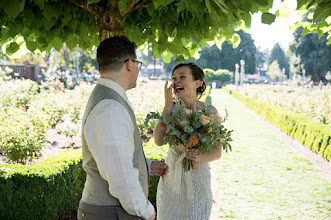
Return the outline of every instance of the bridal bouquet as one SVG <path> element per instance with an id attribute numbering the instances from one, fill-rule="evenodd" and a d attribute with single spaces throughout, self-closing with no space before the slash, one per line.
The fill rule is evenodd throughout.
<path id="1" fill-rule="evenodd" d="M 224 118 L 220 118 L 221 125 L 219 126 L 211 122 L 212 119 L 208 116 L 210 111 L 209 107 L 203 106 L 197 108 L 194 106 L 192 110 L 186 108 L 184 102 L 176 96 L 174 98 L 175 106 L 171 116 L 162 117 L 159 112 L 151 112 L 146 116 L 145 125 L 152 119 L 159 119 L 166 131 L 166 136 L 162 139 L 162 144 L 169 144 L 171 148 L 179 144 L 184 144 L 186 152 L 190 148 L 194 148 L 198 149 L 198 155 L 203 154 L 209 154 L 213 153 L 215 143 L 222 146 L 223 150 L 227 151 L 231 149 L 230 141 L 232 141 L 231 136 L 232 131 L 225 128 L 223 124 L 226 120 L 228 115 L 226 110 L 226 115 Z M 188 171 L 192 169 L 196 169 L 194 161 L 184 158 L 182 163 L 184 171 Z"/>

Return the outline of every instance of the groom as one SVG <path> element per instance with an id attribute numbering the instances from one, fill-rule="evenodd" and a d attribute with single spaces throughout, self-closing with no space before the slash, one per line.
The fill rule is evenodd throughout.
<path id="1" fill-rule="evenodd" d="M 82 139 L 83 167 L 87 174 L 86 180 L 78 210 L 78 219 L 98 220 L 103 219 L 155 219 L 155 211 L 153 206 L 148 200 L 149 173 L 165 178 L 168 172 L 168 167 L 164 162 L 152 161 L 145 157 L 135 116 L 125 91 L 135 87 L 139 71 L 139 67 L 142 63 L 136 59 L 136 44 L 130 41 L 124 36 L 105 39 L 97 48 L 97 60 L 99 65 L 100 77 L 97 84 L 91 94 L 85 110 L 82 122 Z"/>

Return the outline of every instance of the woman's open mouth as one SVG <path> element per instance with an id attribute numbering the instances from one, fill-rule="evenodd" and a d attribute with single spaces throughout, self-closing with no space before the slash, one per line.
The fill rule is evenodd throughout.
<path id="1" fill-rule="evenodd" d="M 176 87 L 175 89 L 175 93 L 177 93 L 177 94 L 183 91 L 185 89 L 182 87 Z"/>

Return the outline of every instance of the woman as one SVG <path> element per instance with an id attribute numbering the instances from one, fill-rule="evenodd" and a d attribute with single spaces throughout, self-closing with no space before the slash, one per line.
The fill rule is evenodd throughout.
<path id="1" fill-rule="evenodd" d="M 212 199 L 210 168 L 208 162 L 219 159 L 222 153 L 222 147 L 215 144 L 212 154 L 197 155 L 197 150 L 192 148 L 185 152 L 185 147 L 181 144 L 178 145 L 170 147 L 167 155 L 166 162 L 169 166 L 169 173 L 166 179 L 159 182 L 157 193 L 157 219 L 161 220 L 165 219 L 170 220 L 194 220 L 192 219 L 200 220 L 209 219 L 211 211 L 213 198 Z M 170 115 L 174 109 L 173 92 L 185 103 L 186 108 L 191 109 L 195 106 L 197 110 L 202 105 L 208 106 L 198 99 L 206 89 L 206 84 L 204 80 L 204 71 L 192 62 L 187 64 L 180 64 L 175 67 L 172 73 L 172 83 L 169 88 L 167 81 L 165 85 L 165 105 L 162 114 L 163 117 Z M 155 128 L 154 135 L 156 145 L 160 146 L 163 138 L 166 134 L 160 120 Z M 182 161 L 184 157 L 194 161 L 197 169 L 185 172 L 182 167 Z M 220 119 L 214 106 L 210 106 L 210 113 L 209 115 L 212 119 L 212 123 L 220 124 Z"/>

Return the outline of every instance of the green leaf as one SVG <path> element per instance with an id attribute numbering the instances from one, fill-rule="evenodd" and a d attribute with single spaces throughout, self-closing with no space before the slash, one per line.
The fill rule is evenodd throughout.
<path id="1" fill-rule="evenodd" d="M 63 45 L 63 41 L 58 37 L 56 35 L 56 38 L 55 36 L 51 42 L 51 45 L 58 51 L 60 51 Z"/>
<path id="2" fill-rule="evenodd" d="M 7 1 L 6 3 L 2 5 L 5 12 L 9 17 L 16 18 L 19 13 L 24 9 L 25 0 L 10 0 L 12 1 Z"/>
<path id="3" fill-rule="evenodd" d="M 29 27 L 32 25 L 33 25 L 34 21 L 35 21 L 35 17 L 34 13 L 30 10 L 29 9 L 25 9 L 23 12 L 22 17 L 23 21 L 23 25 Z"/>
<path id="4" fill-rule="evenodd" d="M 6 46 L 6 54 L 11 55 L 15 53 L 19 48 L 19 45 L 15 42 L 14 42 L 10 43 L 10 44 Z"/>
<path id="5" fill-rule="evenodd" d="M 160 0 L 161 4 L 164 6 L 166 6 L 172 3 L 174 0 Z"/>
<path id="6" fill-rule="evenodd" d="M 275 20 L 276 16 L 274 14 L 268 13 L 263 13 L 261 17 L 261 22 L 265 24 L 272 24 Z"/>
<path id="7" fill-rule="evenodd" d="M 27 49 L 31 51 L 32 52 L 36 50 L 37 48 L 37 44 L 38 46 L 37 42 L 33 41 L 26 41 L 26 45 Z"/>
<path id="8" fill-rule="evenodd" d="M 297 9 L 299 9 L 304 5 L 308 4 L 312 1 L 310 0 L 306 1 L 308 0 L 297 0 Z"/>
<path id="9" fill-rule="evenodd" d="M 147 10 L 148 14 L 152 17 L 153 16 L 155 12 L 155 8 L 154 8 L 153 4 L 148 4 Z"/>
<path id="10" fill-rule="evenodd" d="M 184 60 L 184 56 L 182 55 L 178 56 L 177 56 L 174 62 L 182 62 L 180 61 Z"/>
<path id="11" fill-rule="evenodd" d="M 58 4 L 48 4 L 46 5 L 45 5 L 43 13 L 44 17 L 48 19 L 54 18 L 58 18 L 58 17 L 62 12 L 62 7 Z"/>
<path id="12" fill-rule="evenodd" d="M 129 0 L 120 0 L 118 3 L 118 7 L 120 12 L 122 13 L 127 7 L 127 2 L 128 4 Z"/>
<path id="13" fill-rule="evenodd" d="M 167 51 L 164 51 L 161 55 L 162 58 L 165 63 L 170 63 L 171 62 L 171 58 L 173 55 L 173 54 Z"/>
<path id="14" fill-rule="evenodd" d="M 87 0 L 87 4 L 89 4 L 87 5 L 100 2 L 100 0 Z"/>
<path id="15" fill-rule="evenodd" d="M 39 6 L 40 6 L 41 9 L 44 9 L 44 4 L 45 0 L 33 0 L 33 2 L 37 4 Z M 46 1 L 47 1 L 48 0 L 46 0 Z"/>
<path id="16" fill-rule="evenodd" d="M 157 9 L 162 6 L 161 2 L 159 1 L 153 1 L 154 8 Z"/>
<path id="17" fill-rule="evenodd" d="M 288 18 L 290 15 L 289 9 L 286 7 L 285 7 L 278 9 L 275 13 L 275 14 L 277 17 L 281 17 Z"/>
<path id="18" fill-rule="evenodd" d="M 212 8 L 209 0 L 205 0 L 206 5 L 208 13 L 212 13 Z"/>
<path id="19" fill-rule="evenodd" d="M 313 20 L 315 21 L 319 20 L 324 17 L 328 17 L 329 14 L 330 16 L 331 12 L 331 9 L 328 7 L 323 7 L 322 5 L 318 5 L 320 6 L 314 11 Z"/>
<path id="20" fill-rule="evenodd" d="M 308 28 L 304 28 L 301 34 L 302 36 L 308 34 L 312 32 L 308 29 Z"/>
<path id="21" fill-rule="evenodd" d="M 226 4 L 225 4 L 223 0 L 215 0 L 214 2 L 216 3 L 223 13 L 227 14 L 228 12 L 229 14 L 229 9 Z"/>

